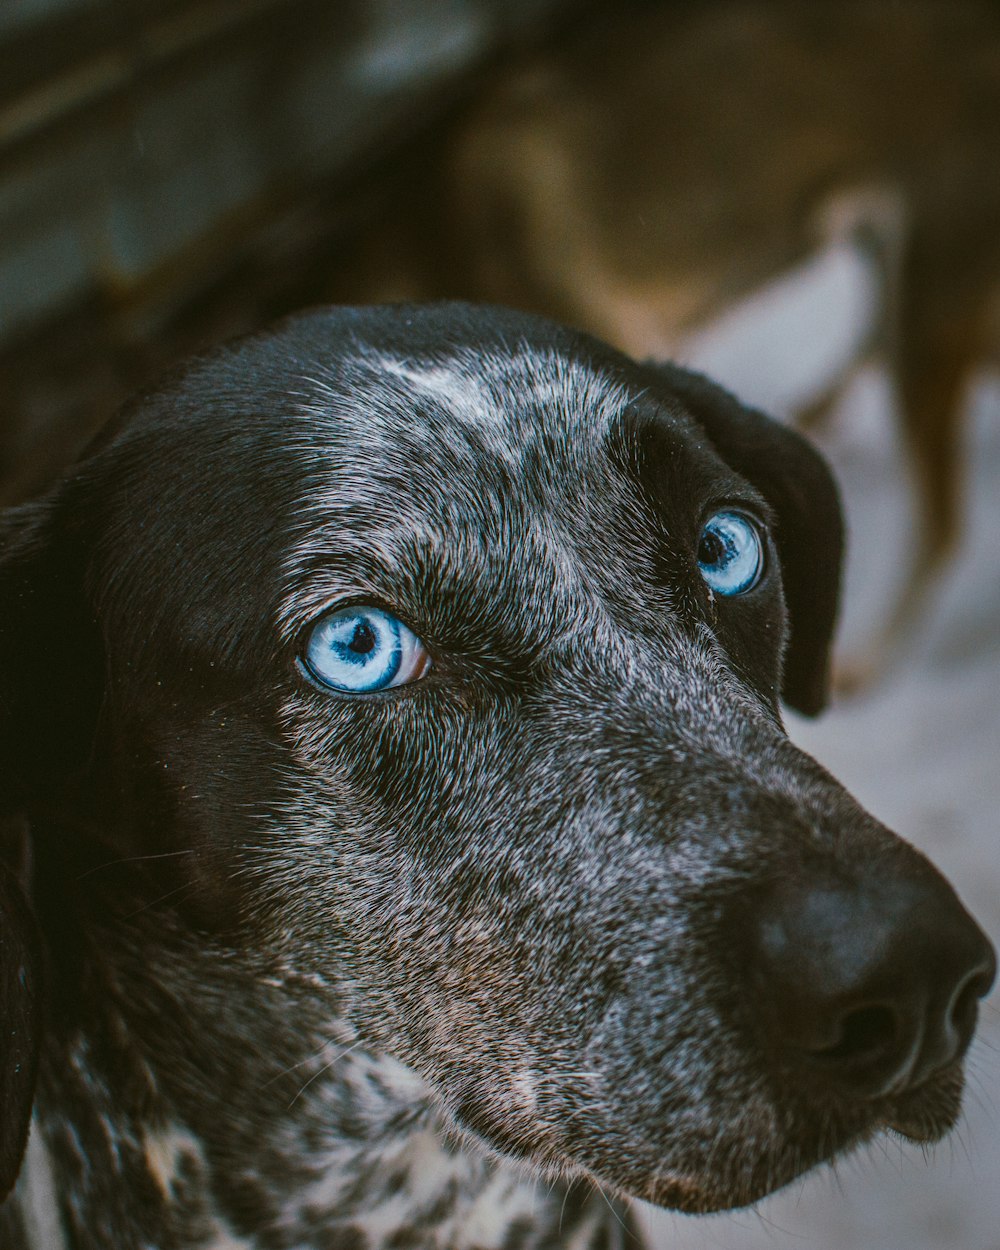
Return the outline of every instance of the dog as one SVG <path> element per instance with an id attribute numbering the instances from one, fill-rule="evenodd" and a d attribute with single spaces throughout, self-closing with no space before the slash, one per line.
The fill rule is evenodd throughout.
<path id="1" fill-rule="evenodd" d="M 919 531 L 905 585 L 874 650 L 884 661 L 913 629 L 930 587 L 958 544 L 962 511 L 961 413 L 967 381 L 978 364 L 999 358 L 1000 184 L 994 138 L 1000 130 L 1000 18 L 990 0 L 923 0 L 900 5 L 829 0 L 804 5 L 784 0 L 717 0 L 710 4 L 635 5 L 616 10 L 518 64 L 502 66 L 445 143 L 430 210 L 397 195 L 373 254 L 412 257 L 401 289 L 511 304 L 575 324 L 638 357 L 683 358 L 738 387 L 747 384 L 763 352 L 799 356 L 786 316 L 762 343 L 751 301 L 813 268 L 823 293 L 848 281 L 870 292 L 871 309 L 852 312 L 852 326 L 828 331 L 843 338 L 810 382 L 789 398 L 808 425 L 830 410 L 859 366 L 875 358 L 887 367 L 897 401 L 901 440 L 913 472 Z"/>
<path id="2" fill-rule="evenodd" d="M 821 457 L 798 435 L 677 365 L 642 365 L 582 334 L 529 315 L 458 304 L 314 310 L 191 361 L 138 399 L 48 497 L 6 513 L 2 562 L 3 855 L 0 882 L 0 1241 L 7 1250 L 614 1247 L 632 1242 L 632 1197 L 694 1213 L 745 1205 L 885 1130 L 933 1142 L 957 1121 L 964 1055 L 996 966 L 990 943 L 931 864 L 864 810 L 783 732 L 780 702 L 811 715 L 823 708 L 839 578 L 841 519 L 834 483 Z"/>

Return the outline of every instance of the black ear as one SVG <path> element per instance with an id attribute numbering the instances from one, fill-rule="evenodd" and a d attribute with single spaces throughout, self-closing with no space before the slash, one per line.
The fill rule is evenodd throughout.
<path id="1" fill-rule="evenodd" d="M 62 789 L 89 758 L 104 674 L 95 627 L 84 605 L 82 554 L 86 545 L 63 518 L 74 511 L 63 506 L 69 495 L 60 489 L 51 500 L 12 509 L 0 517 L 0 1201 L 17 1179 L 29 1129 L 40 1040 L 42 939 L 13 863 L 7 832 L 23 825 L 15 816 L 38 804 L 57 803 Z"/>
<path id="2" fill-rule="evenodd" d="M 830 654 L 839 598 L 844 536 L 839 494 L 831 473 L 821 455 L 797 432 L 744 405 L 709 379 L 673 365 L 646 366 L 646 371 L 660 380 L 654 390 L 676 396 L 698 421 L 721 458 L 758 489 L 774 510 L 778 520 L 776 538 L 791 629 L 783 668 L 782 697 L 790 707 L 811 716 L 825 708 L 829 693 Z"/>
<path id="3" fill-rule="evenodd" d="M 16 1181 L 26 1145 L 33 1103 L 40 1035 L 40 987 L 42 960 L 37 928 L 13 873 L 0 861 L 0 1202 L 6 1196 Z"/>
<path id="4" fill-rule="evenodd" d="M 61 491 L 51 500 L 10 510 L 0 518 L 0 816 L 21 811 L 37 795 L 52 800 L 65 780 L 86 762 L 91 749 L 104 674 L 96 626 L 85 605 L 83 589 L 85 544 L 73 525 L 64 523 L 64 515 L 73 513 Z"/>

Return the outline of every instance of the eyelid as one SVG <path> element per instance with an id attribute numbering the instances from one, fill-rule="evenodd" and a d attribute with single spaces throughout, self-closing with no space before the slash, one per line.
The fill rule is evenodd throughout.
<path id="1" fill-rule="evenodd" d="M 744 516 L 758 527 L 762 537 L 769 537 L 776 525 L 776 519 L 770 506 L 765 500 L 727 497 L 714 500 L 703 507 L 698 520 L 695 535 L 697 541 L 709 520 L 721 512 L 732 512 Z"/>

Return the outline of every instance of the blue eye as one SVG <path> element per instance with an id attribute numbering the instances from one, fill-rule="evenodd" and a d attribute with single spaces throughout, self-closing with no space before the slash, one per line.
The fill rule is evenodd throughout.
<path id="1" fill-rule="evenodd" d="M 333 690 L 358 693 L 375 691 L 403 685 L 418 680 L 430 667 L 430 658 L 424 646 L 408 627 L 389 613 L 377 608 L 361 606 L 337 610 L 320 619 L 309 635 L 303 658 L 305 668 L 316 682 Z"/>
<path id="2" fill-rule="evenodd" d="M 699 571 L 711 590 L 723 596 L 735 596 L 749 591 L 758 581 L 764 565 L 763 544 L 756 525 L 742 513 L 721 511 L 712 516 L 703 527 L 699 542 L 697 557 Z"/>

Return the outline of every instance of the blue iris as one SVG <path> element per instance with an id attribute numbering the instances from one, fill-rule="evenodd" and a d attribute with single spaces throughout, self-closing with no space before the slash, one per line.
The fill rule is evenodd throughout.
<path id="1" fill-rule="evenodd" d="M 429 657 L 422 643 L 405 624 L 384 610 L 361 605 L 334 611 L 319 620 L 308 637 L 303 658 L 307 671 L 318 683 L 333 690 L 358 693 L 375 691 L 405 684 L 422 676 L 429 664 Z"/>
<path id="2" fill-rule="evenodd" d="M 698 567 L 703 578 L 712 591 L 725 596 L 740 595 L 750 590 L 759 580 L 764 564 L 763 544 L 756 525 L 746 516 L 738 512 L 720 511 L 712 516 L 702 528 L 697 555 Z"/>

